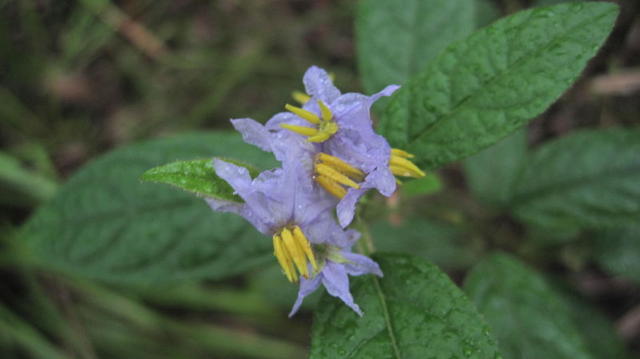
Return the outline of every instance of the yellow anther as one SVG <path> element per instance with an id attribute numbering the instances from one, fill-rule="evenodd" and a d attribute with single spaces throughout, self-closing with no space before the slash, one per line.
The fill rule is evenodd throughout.
<path id="1" fill-rule="evenodd" d="M 317 124 L 318 126 L 321 122 L 319 116 L 311 112 L 295 106 L 289 105 L 291 104 L 285 104 L 285 109 L 295 114 L 309 122 L 313 124 Z"/>
<path id="2" fill-rule="evenodd" d="M 415 177 L 413 173 L 405 168 L 403 167 L 396 166 L 390 165 L 389 168 L 393 174 L 397 176 L 410 177 Z"/>
<path id="3" fill-rule="evenodd" d="M 411 173 L 411 177 L 425 177 L 426 173 L 419 169 L 414 163 L 407 159 L 399 156 L 391 155 L 390 160 L 390 167 L 397 167 L 402 168 Z"/>
<path id="4" fill-rule="evenodd" d="M 394 148 L 395 149 L 391 149 L 391 155 L 394 156 L 406 158 L 413 158 L 414 156 L 414 155 L 410 153 L 403 150 Z"/>
<path id="5" fill-rule="evenodd" d="M 311 97 L 304 93 L 300 91 L 293 91 L 291 95 L 294 100 L 300 104 L 303 105 L 308 102 L 311 98 Z"/>
<path id="6" fill-rule="evenodd" d="M 322 175 L 315 176 L 315 181 L 328 192 L 332 195 L 340 199 L 342 199 L 346 195 L 347 191 L 341 186 L 336 182 L 330 178 Z"/>
<path id="7" fill-rule="evenodd" d="M 277 259 L 287 278 L 291 282 L 297 282 L 297 276 L 294 269 L 293 264 L 287 252 L 283 247 L 282 238 L 277 234 L 273 234 L 273 241 L 274 253 Z"/>
<path id="8" fill-rule="evenodd" d="M 299 226 L 294 226 L 293 231 L 293 235 L 300 248 L 302 248 L 303 252 L 305 253 L 306 257 L 311 264 L 314 271 L 318 270 L 317 262 L 316 261 L 310 243 L 302 231 Z"/>
<path id="9" fill-rule="evenodd" d="M 329 155 L 321 152 L 317 156 L 317 160 L 332 167 L 350 177 L 358 181 L 363 180 L 365 175 L 362 171 L 350 165 L 339 158 L 334 156 Z"/>
<path id="10" fill-rule="evenodd" d="M 290 230 L 285 227 L 281 232 L 282 242 L 288 253 L 292 259 L 301 275 L 308 279 L 309 276 L 308 269 L 304 251 L 299 247 Z"/>
<path id="11" fill-rule="evenodd" d="M 325 132 L 321 132 L 316 135 L 308 138 L 309 143 L 310 142 L 317 143 L 321 143 L 327 140 L 331 137 L 331 134 Z"/>
<path id="12" fill-rule="evenodd" d="M 317 102 L 320 108 L 323 122 L 324 121 L 331 121 L 333 115 L 331 111 L 327 105 L 322 101 L 318 100 Z"/>
<path id="13" fill-rule="evenodd" d="M 325 176 L 340 184 L 345 185 L 351 187 L 355 189 L 359 189 L 360 187 L 359 185 L 348 177 L 329 166 L 325 164 L 319 163 L 321 164 L 316 164 L 315 169 L 317 174 Z"/>
<path id="14" fill-rule="evenodd" d="M 283 123 L 279 125 L 281 127 L 305 136 L 315 136 L 318 134 L 318 130 L 314 128 L 311 128 L 302 126 L 292 125 L 284 123 Z"/>

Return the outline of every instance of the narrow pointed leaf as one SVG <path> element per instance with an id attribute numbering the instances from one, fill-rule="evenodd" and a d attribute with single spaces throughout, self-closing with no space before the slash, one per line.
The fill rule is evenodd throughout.
<path id="1" fill-rule="evenodd" d="M 216 175 L 212 165 L 212 158 L 198 160 L 180 161 L 174 162 L 156 167 L 146 171 L 140 178 L 145 181 L 169 184 L 190 192 L 200 196 L 238 202 L 242 202 L 241 198 L 233 193 L 235 192 L 228 183 Z M 254 178 L 259 172 L 255 167 L 233 160 L 224 158 L 224 160 L 247 168 Z"/>
<path id="2" fill-rule="evenodd" d="M 324 295 L 317 307 L 312 330 L 311 359 L 360 358 L 499 358 L 496 346 L 483 319 L 462 292 L 441 270 L 420 258 L 404 255 L 375 255 L 385 276 L 380 279 L 371 275 L 354 278 L 351 285 L 353 296 L 365 314 L 361 318 L 336 298 Z"/>
<path id="3" fill-rule="evenodd" d="M 450 46 L 398 91 L 394 95 L 381 121 L 380 130 L 390 141 L 394 147 L 403 148 L 417 155 L 419 163 L 425 167 L 432 168 L 466 157 L 496 142 L 511 133 L 542 112 L 560 96 L 576 79 L 604 41 L 611 30 L 618 12 L 617 5 L 603 2 L 587 2 L 563 4 L 551 7 L 526 10 L 503 19 Z"/>

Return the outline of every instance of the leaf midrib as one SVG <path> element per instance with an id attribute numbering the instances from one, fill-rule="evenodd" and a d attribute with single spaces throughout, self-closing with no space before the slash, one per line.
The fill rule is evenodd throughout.
<path id="1" fill-rule="evenodd" d="M 383 315 L 385 321 L 385 325 L 387 330 L 394 353 L 396 359 L 401 359 L 400 350 L 394 332 L 393 326 L 391 320 L 390 314 L 388 309 L 386 297 L 380 285 L 379 279 L 375 276 L 371 276 L 382 307 Z"/>
<path id="2" fill-rule="evenodd" d="M 413 136 L 409 133 L 407 133 L 407 137 L 409 138 L 408 145 L 411 146 L 423 136 L 435 128 L 445 123 L 463 108 L 466 103 L 468 102 L 484 89 L 508 74 L 512 73 L 513 69 L 519 67 L 525 63 L 527 59 L 536 59 L 537 55 L 544 52 L 549 48 L 565 38 L 570 33 L 575 29 L 585 26 L 585 24 L 589 24 L 600 20 L 608 14 L 610 10 L 608 10 L 596 17 L 590 18 L 565 31 L 559 36 L 551 41 L 546 45 L 534 51 L 527 56 L 523 56 L 515 61 L 515 62 L 504 71 L 497 74 L 489 79 L 474 92 L 464 97 L 457 105 L 452 108 L 450 112 L 429 124 L 418 134 Z"/>

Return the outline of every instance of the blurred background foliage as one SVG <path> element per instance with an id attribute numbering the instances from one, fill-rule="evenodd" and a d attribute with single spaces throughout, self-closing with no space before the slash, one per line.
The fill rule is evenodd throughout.
<path id="1" fill-rule="evenodd" d="M 301 89 L 300 76 L 312 63 L 330 69 L 342 91 L 361 91 L 356 68 L 353 22 L 356 4 L 353 0 L 222 0 L 205 2 L 190 0 L 77 0 L 0 0 L 0 291 L 0 357 L 7 358 L 295 358 L 306 357 L 311 317 L 307 310 L 290 320 L 285 317 L 297 289 L 288 285 L 272 261 L 257 263 L 250 272 L 230 279 L 189 282 L 172 287 L 144 288 L 93 281 L 37 265 L 24 245 L 14 239 L 19 227 L 82 165 L 109 150 L 135 141 L 193 131 L 230 128 L 228 118 L 251 117 L 263 122 L 289 102 L 291 91 Z M 537 144 L 581 128 L 596 128 L 614 125 L 640 125 L 640 5 L 634 0 L 626 0 L 613 35 L 576 85 L 563 98 L 521 132 L 460 165 L 448 166 L 439 172 L 439 180 L 405 189 L 398 197 L 369 199 L 376 204 L 366 215 L 374 222 L 372 229 L 379 250 L 402 251 L 424 256 L 446 270 L 460 284 L 470 266 L 492 249 L 511 252 L 568 286 L 600 311 L 604 321 L 612 321 L 630 350 L 640 350 L 640 281 L 616 275 L 639 266 L 638 230 L 589 234 L 568 229 L 552 233 L 526 228 L 504 212 L 503 193 L 488 193 L 502 166 L 490 167 L 497 162 L 518 165 L 509 157 Z M 495 18 L 531 6 L 560 1 L 478 0 L 478 22 L 485 25 Z M 317 294 L 305 302 L 306 309 L 313 308 Z M 614 247 L 601 244 L 613 241 L 623 243 Z"/>

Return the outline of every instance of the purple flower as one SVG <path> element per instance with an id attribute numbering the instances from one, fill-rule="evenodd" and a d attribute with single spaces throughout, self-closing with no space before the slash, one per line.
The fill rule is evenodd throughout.
<path id="1" fill-rule="evenodd" d="M 370 115 L 371 106 L 382 96 L 391 96 L 400 86 L 390 85 L 378 93 L 371 96 L 355 93 L 342 94 L 333 84 L 328 74 L 320 68 L 313 66 L 305 73 L 303 80 L 309 99 L 302 108 L 287 105 L 288 112 L 277 114 L 266 123 L 266 130 L 282 133 L 282 129 L 305 136 L 314 147 L 317 154 L 313 174 L 315 180 L 326 190 L 340 200 L 337 206 L 337 218 L 344 228 L 352 221 L 359 198 L 370 189 L 376 189 L 385 196 L 389 196 L 396 190 L 396 180 L 393 174 L 419 177 L 425 174 L 408 160 L 411 155 L 401 151 L 407 156 L 400 158 L 395 155 L 385 138 L 375 133 Z M 412 165 L 411 171 L 405 168 Z"/>
<path id="2" fill-rule="evenodd" d="M 326 260 L 322 269 L 315 277 L 308 279 L 302 278 L 300 282 L 300 286 L 297 298 L 289 315 L 289 317 L 293 316 L 299 309 L 305 297 L 312 293 L 322 284 L 326 289 L 329 294 L 340 299 L 361 317 L 363 313 L 352 297 L 349 287 L 349 276 L 357 276 L 371 273 L 381 277 L 383 276 L 378 264 L 371 259 L 363 255 L 352 253 L 349 246 L 341 249 L 337 247 L 329 247 Z"/>

